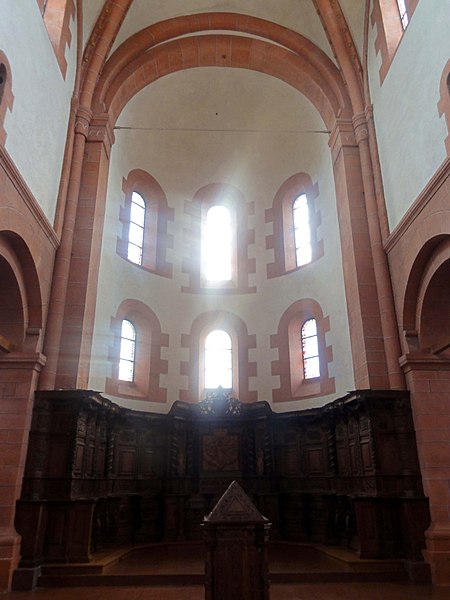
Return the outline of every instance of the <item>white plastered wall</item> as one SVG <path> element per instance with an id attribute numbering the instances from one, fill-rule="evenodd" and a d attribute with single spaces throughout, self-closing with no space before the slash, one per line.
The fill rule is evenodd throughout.
<path id="1" fill-rule="evenodd" d="M 333 344 L 334 360 L 330 367 L 330 376 L 336 377 L 336 395 L 274 405 L 274 410 L 281 411 L 321 405 L 354 387 L 332 168 L 327 134 L 308 132 L 325 129 L 316 111 L 306 99 L 286 84 L 263 74 L 235 69 L 204 68 L 175 73 L 159 80 L 132 99 L 118 121 L 118 125 L 145 128 L 132 131 L 116 131 L 116 141 L 112 151 L 92 357 L 90 388 L 104 391 L 106 377 L 111 375 L 111 363 L 107 361 L 108 349 L 113 343 L 110 326 L 111 320 L 124 298 L 136 298 L 147 304 L 159 318 L 163 333 L 169 334 L 169 350 L 163 349 L 162 358 L 169 359 L 169 373 L 160 377 L 160 384 L 168 389 L 168 404 L 163 406 L 144 402 L 113 399 L 127 406 L 143 410 L 167 411 L 172 403 L 179 398 L 179 390 L 187 388 L 187 377 L 180 375 L 180 363 L 189 359 L 188 350 L 181 348 L 181 333 L 189 334 L 193 320 L 205 311 L 217 309 L 227 310 L 237 315 L 246 323 L 249 335 L 256 334 L 257 348 L 250 350 L 249 360 L 257 362 L 257 377 L 250 378 L 250 389 L 257 390 L 258 400 L 271 401 L 273 389 L 279 387 L 279 378 L 271 375 L 271 362 L 278 359 L 278 350 L 270 348 L 270 336 L 276 333 L 281 316 L 292 303 L 302 298 L 313 298 L 321 305 L 324 315 L 330 317 L 331 330 L 327 335 L 327 344 Z M 256 274 L 251 276 L 250 285 L 257 285 L 257 294 L 215 296 L 181 293 L 181 287 L 188 284 L 187 276 L 181 272 L 182 260 L 188 250 L 184 245 L 183 229 L 187 224 L 183 205 L 203 186 L 218 182 L 230 184 L 242 191 L 246 200 L 255 202 L 256 214 L 248 219 L 256 232 L 255 245 L 250 247 L 250 257 L 256 257 Z M 122 179 L 135 168 L 144 169 L 155 177 L 165 192 L 170 207 L 175 208 L 175 221 L 168 227 L 174 238 L 174 249 L 168 251 L 167 258 L 173 265 L 173 280 L 156 276 L 130 264 L 116 255 L 116 240 L 123 230 L 118 218 L 123 201 Z M 271 233 L 272 226 L 265 223 L 265 210 L 271 207 L 276 191 L 286 179 L 298 172 L 307 172 L 319 187 L 319 196 L 315 201 L 315 209 L 320 211 L 322 220 L 318 234 L 324 242 L 324 257 L 296 272 L 270 280 L 266 278 L 266 265 L 273 261 L 273 251 L 266 250 L 266 234 Z M 205 129 L 209 131 L 173 131 L 177 129 Z"/>
<path id="2" fill-rule="evenodd" d="M 0 48 L 7 56 L 11 69 L 12 91 L 14 95 L 14 102 L 12 112 L 7 110 L 4 125 L 7 135 L 5 147 L 49 221 L 53 224 L 66 138 L 71 96 L 73 91 L 76 62 L 76 22 L 71 20 L 72 41 L 70 48 L 66 48 L 66 58 L 68 65 L 65 80 L 62 75 L 36 0 L 3 0 L 1 13 L 9 18 L 0 19 Z"/>
<path id="3" fill-rule="evenodd" d="M 408 209 L 446 158 L 446 153 L 444 141 L 448 134 L 444 116 L 439 117 L 437 105 L 440 95 L 440 78 L 450 55 L 450 3 L 442 0 L 420 0 L 402 38 L 384 81 L 380 87 L 379 72 L 381 57 L 375 55 L 374 44 L 377 27 L 369 28 L 369 67 L 370 85 L 389 222 L 391 231 L 397 226 Z"/>

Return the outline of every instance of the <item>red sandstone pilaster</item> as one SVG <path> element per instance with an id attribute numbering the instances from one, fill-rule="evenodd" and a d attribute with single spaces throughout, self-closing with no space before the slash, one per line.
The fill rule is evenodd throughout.
<path id="1" fill-rule="evenodd" d="M 411 401 L 414 419 L 419 459 L 425 493 L 429 499 L 432 522 L 426 533 L 427 548 L 423 555 L 430 564 L 434 583 L 441 585 L 450 585 L 450 439 L 448 434 L 450 427 L 450 359 L 441 358 L 431 354 L 414 354 L 402 356 L 401 362 L 411 394 Z"/>
<path id="2" fill-rule="evenodd" d="M 1 476 L 0 491 L 0 590 L 9 589 L 13 570 L 17 567 L 20 556 L 20 537 L 14 528 L 15 504 L 20 495 L 28 444 L 28 434 L 30 427 L 33 403 L 33 397 L 39 373 L 46 360 L 41 354 L 32 353 L 27 354 L 15 352 L 0 356 L 0 469 Z"/>

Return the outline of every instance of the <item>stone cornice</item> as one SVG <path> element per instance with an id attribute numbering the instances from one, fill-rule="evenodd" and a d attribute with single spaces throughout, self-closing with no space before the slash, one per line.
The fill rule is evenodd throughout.
<path id="1" fill-rule="evenodd" d="M 1 356 L 0 361 L 0 369 L 27 369 L 31 368 L 37 371 L 41 371 L 46 362 L 46 356 L 40 353 L 30 353 L 12 352 Z"/>
<path id="2" fill-rule="evenodd" d="M 393 231 L 384 245 L 386 252 L 389 253 L 413 224 L 416 219 L 437 191 L 444 183 L 450 174 L 450 156 L 444 162 L 431 179 L 405 214 L 400 222 Z"/>
<path id="3" fill-rule="evenodd" d="M 54 248 L 59 247 L 59 239 L 57 235 L 49 221 L 17 168 L 9 154 L 4 147 L 0 145 L 0 165 L 4 170 L 7 176 L 13 184 L 20 196 L 24 201 L 31 214 Z"/>

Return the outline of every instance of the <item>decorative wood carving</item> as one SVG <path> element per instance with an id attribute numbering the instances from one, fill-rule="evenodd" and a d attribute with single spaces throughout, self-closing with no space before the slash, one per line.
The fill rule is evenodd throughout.
<path id="1" fill-rule="evenodd" d="M 219 500 L 209 515 L 203 519 L 204 535 L 206 550 L 205 591 L 205 600 L 227 600 L 231 598 L 238 598 L 242 600 L 269 600 L 268 558 L 267 547 L 270 523 L 259 511 L 236 481 L 233 481 Z"/>
<path id="2" fill-rule="evenodd" d="M 23 539 L 21 564 L 31 566 L 50 560 L 89 560 L 90 552 L 122 544 L 170 539 L 200 539 L 200 523 L 234 479 L 240 484 L 258 508 L 271 519 L 273 535 L 292 540 L 340 544 L 359 550 L 365 557 L 401 557 L 419 561 L 429 520 L 427 499 L 423 495 L 411 413 L 407 392 L 356 391 L 319 409 L 274 414 L 267 403 L 242 404 L 222 391 L 197 405 L 176 402 L 168 415 L 137 412 L 121 408 L 92 391 L 40 391 L 36 397 L 22 497 L 18 504 L 16 526 Z"/>

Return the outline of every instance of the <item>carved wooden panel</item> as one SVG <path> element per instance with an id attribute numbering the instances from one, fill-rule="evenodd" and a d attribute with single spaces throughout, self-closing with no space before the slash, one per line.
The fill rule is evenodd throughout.
<path id="1" fill-rule="evenodd" d="M 17 521 L 24 539 L 23 564 L 32 564 L 41 554 L 52 560 L 66 560 L 70 553 L 87 557 L 89 541 L 94 549 L 147 540 L 199 538 L 201 520 L 235 478 L 263 512 L 269 510 L 277 532 L 289 539 L 360 545 L 366 556 L 420 556 L 428 515 L 427 501 L 423 496 L 412 419 L 407 394 L 398 392 L 355 392 L 322 408 L 281 414 L 273 413 L 266 403 L 242 404 L 236 399 L 209 399 L 207 405 L 176 403 L 167 416 L 122 409 L 94 392 L 81 391 L 39 392 L 35 403 L 26 469 Z M 40 539 L 28 538 L 35 530 Z M 95 507 L 90 514 L 86 501 Z"/>

